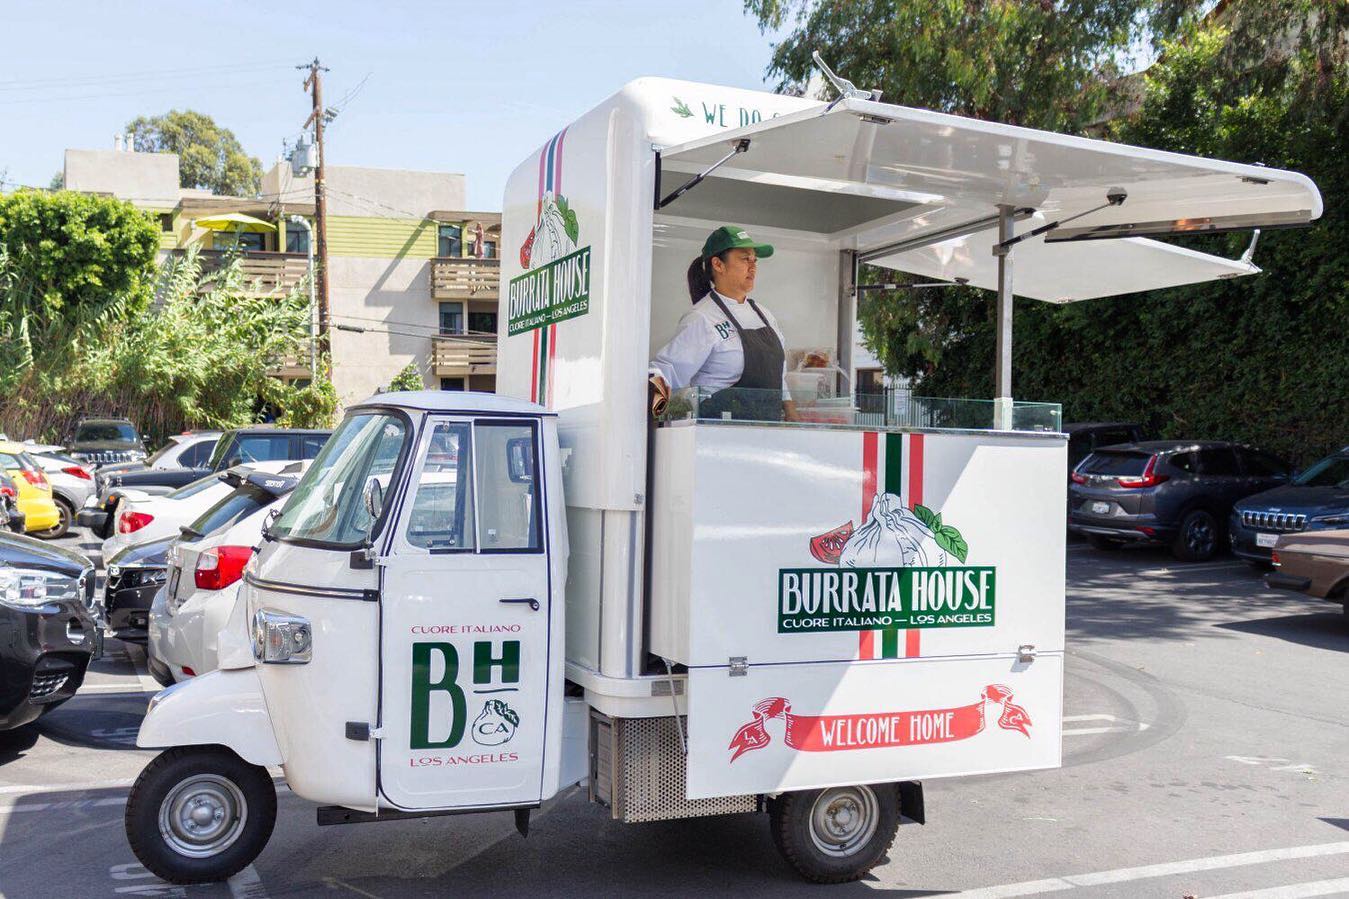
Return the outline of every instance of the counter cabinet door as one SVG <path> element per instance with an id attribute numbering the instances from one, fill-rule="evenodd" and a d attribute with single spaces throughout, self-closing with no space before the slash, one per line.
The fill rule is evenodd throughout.
<path id="1" fill-rule="evenodd" d="M 383 797 L 403 809 L 443 809 L 526 804 L 540 800 L 550 692 L 561 688 L 548 682 L 550 588 L 538 422 L 531 420 L 479 420 L 431 417 L 423 432 L 382 579 L 382 728 L 380 778 Z"/>

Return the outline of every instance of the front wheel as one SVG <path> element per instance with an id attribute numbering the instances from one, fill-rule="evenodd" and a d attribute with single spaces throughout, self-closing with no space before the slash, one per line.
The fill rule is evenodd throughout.
<path id="1" fill-rule="evenodd" d="M 770 800 L 769 809 L 772 834 L 779 851 L 803 878 L 816 883 L 842 883 L 858 880 L 883 860 L 896 834 L 900 818 L 898 789 L 893 783 L 839 787 L 786 793 Z"/>
<path id="2" fill-rule="evenodd" d="M 1195 509 L 1187 513 L 1183 518 L 1172 546 L 1173 554 L 1181 561 L 1194 562 L 1211 560 L 1218 552 L 1220 533 L 1220 527 L 1217 520 L 1213 514 L 1203 509 Z"/>
<path id="3" fill-rule="evenodd" d="M 226 748 L 216 746 L 174 748 L 161 753 L 138 777 L 128 797 L 124 824 L 131 848 L 142 864 L 160 878 L 179 885 L 225 880 L 251 863 L 265 847 L 276 821 L 276 793 L 267 769 L 247 763 Z"/>
<path id="4" fill-rule="evenodd" d="M 53 498 L 59 513 L 58 523 L 48 530 L 39 532 L 33 535 L 42 539 L 59 539 L 67 534 L 74 520 L 74 509 L 68 502 L 60 498 Z"/>

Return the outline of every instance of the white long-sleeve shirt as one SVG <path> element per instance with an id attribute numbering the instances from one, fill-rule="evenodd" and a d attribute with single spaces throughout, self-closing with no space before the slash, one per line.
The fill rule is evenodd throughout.
<path id="1" fill-rule="evenodd" d="M 709 293 L 696 303 L 681 319 L 674 336 L 657 354 L 651 365 L 651 372 L 660 374 L 672 390 L 693 386 L 719 389 L 734 386 L 744 371 L 744 352 L 740 335 Z M 748 302 L 738 302 L 723 296 L 722 301 L 744 331 L 750 331 L 764 327 L 764 323 Z M 785 349 L 785 341 L 773 314 L 761 303 L 755 303 L 773 329 Z M 786 365 L 784 357 L 782 387 L 783 400 L 791 398 L 785 382 Z"/>

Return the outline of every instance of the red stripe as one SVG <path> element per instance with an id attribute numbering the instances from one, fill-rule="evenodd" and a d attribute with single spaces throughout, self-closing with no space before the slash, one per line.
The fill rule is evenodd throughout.
<path id="1" fill-rule="evenodd" d="M 533 347 L 531 355 L 532 365 L 530 387 L 531 385 L 530 398 L 531 402 L 537 402 L 538 398 L 537 394 L 538 378 L 539 352 L 540 330 L 536 328 L 532 331 L 533 341 Z"/>
<path id="2" fill-rule="evenodd" d="M 539 175 L 536 211 L 536 222 L 541 213 L 542 205 L 542 201 L 545 191 L 545 180 L 546 160 L 548 153 L 548 146 L 546 143 L 540 153 L 539 166 Z"/>
<path id="3" fill-rule="evenodd" d="M 560 196 L 562 187 L 562 160 L 563 146 L 567 129 L 563 129 L 557 136 L 557 144 L 554 154 L 554 167 L 553 190 L 555 196 Z"/>
<path id="4" fill-rule="evenodd" d="M 867 519 L 877 491 L 878 439 L 879 435 L 874 432 L 864 432 L 862 436 L 863 440 L 862 453 L 863 476 L 862 493 L 862 511 L 859 521 L 864 524 Z M 859 640 L 859 658 L 870 659 L 875 657 L 874 643 L 875 633 L 870 631 L 860 631 L 858 636 Z"/>
<path id="5" fill-rule="evenodd" d="M 544 402 L 550 409 L 553 396 L 553 384 L 555 367 L 554 362 L 556 351 L 556 343 L 557 325 L 552 323 L 549 327 L 548 358 L 548 364 L 546 372 L 546 383 L 545 388 L 546 392 Z"/>
<path id="6" fill-rule="evenodd" d="M 859 657 L 863 659 L 871 659 L 875 657 L 874 646 L 875 631 L 859 631 Z"/>
<path id="7" fill-rule="evenodd" d="M 923 503 L 924 434 L 913 434 L 910 438 L 908 457 L 909 461 L 909 483 L 908 487 L 910 507 L 913 508 Z M 921 631 L 917 629 L 905 631 L 905 655 L 909 658 L 920 657 L 920 643 Z"/>

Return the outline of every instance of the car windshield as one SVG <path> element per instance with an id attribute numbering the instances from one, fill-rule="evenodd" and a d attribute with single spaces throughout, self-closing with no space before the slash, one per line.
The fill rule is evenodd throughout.
<path id="1" fill-rule="evenodd" d="M 1114 476 L 1136 476 L 1142 474 L 1150 457 L 1147 453 L 1099 451 L 1089 456 L 1081 465 L 1078 470 L 1083 474 Z"/>
<path id="2" fill-rule="evenodd" d="M 80 424 L 77 428 L 74 441 L 78 443 L 101 441 L 110 441 L 136 443 L 139 439 L 135 429 L 130 423 L 106 422 L 91 422 Z"/>
<path id="3" fill-rule="evenodd" d="M 215 504 L 189 526 L 189 530 L 199 535 L 204 536 L 222 528 L 231 525 L 275 500 L 272 494 L 250 484 L 244 484 Z"/>
<path id="4" fill-rule="evenodd" d="M 329 439 L 268 532 L 271 536 L 311 541 L 338 546 L 357 546 L 364 540 L 372 522 L 365 500 L 365 493 L 370 490 L 387 497 L 392 481 L 393 471 L 406 441 L 406 426 L 400 418 L 390 414 L 363 413 L 348 418 Z"/>
<path id="5" fill-rule="evenodd" d="M 1321 487 L 1349 487 L 1349 455 L 1335 455 L 1317 462 L 1301 474 L 1294 482 L 1298 486 Z"/>
<path id="6" fill-rule="evenodd" d="M 222 482 L 217 474 L 211 474 L 174 490 L 169 493 L 167 497 L 175 500 L 189 498 L 202 492 Z"/>

